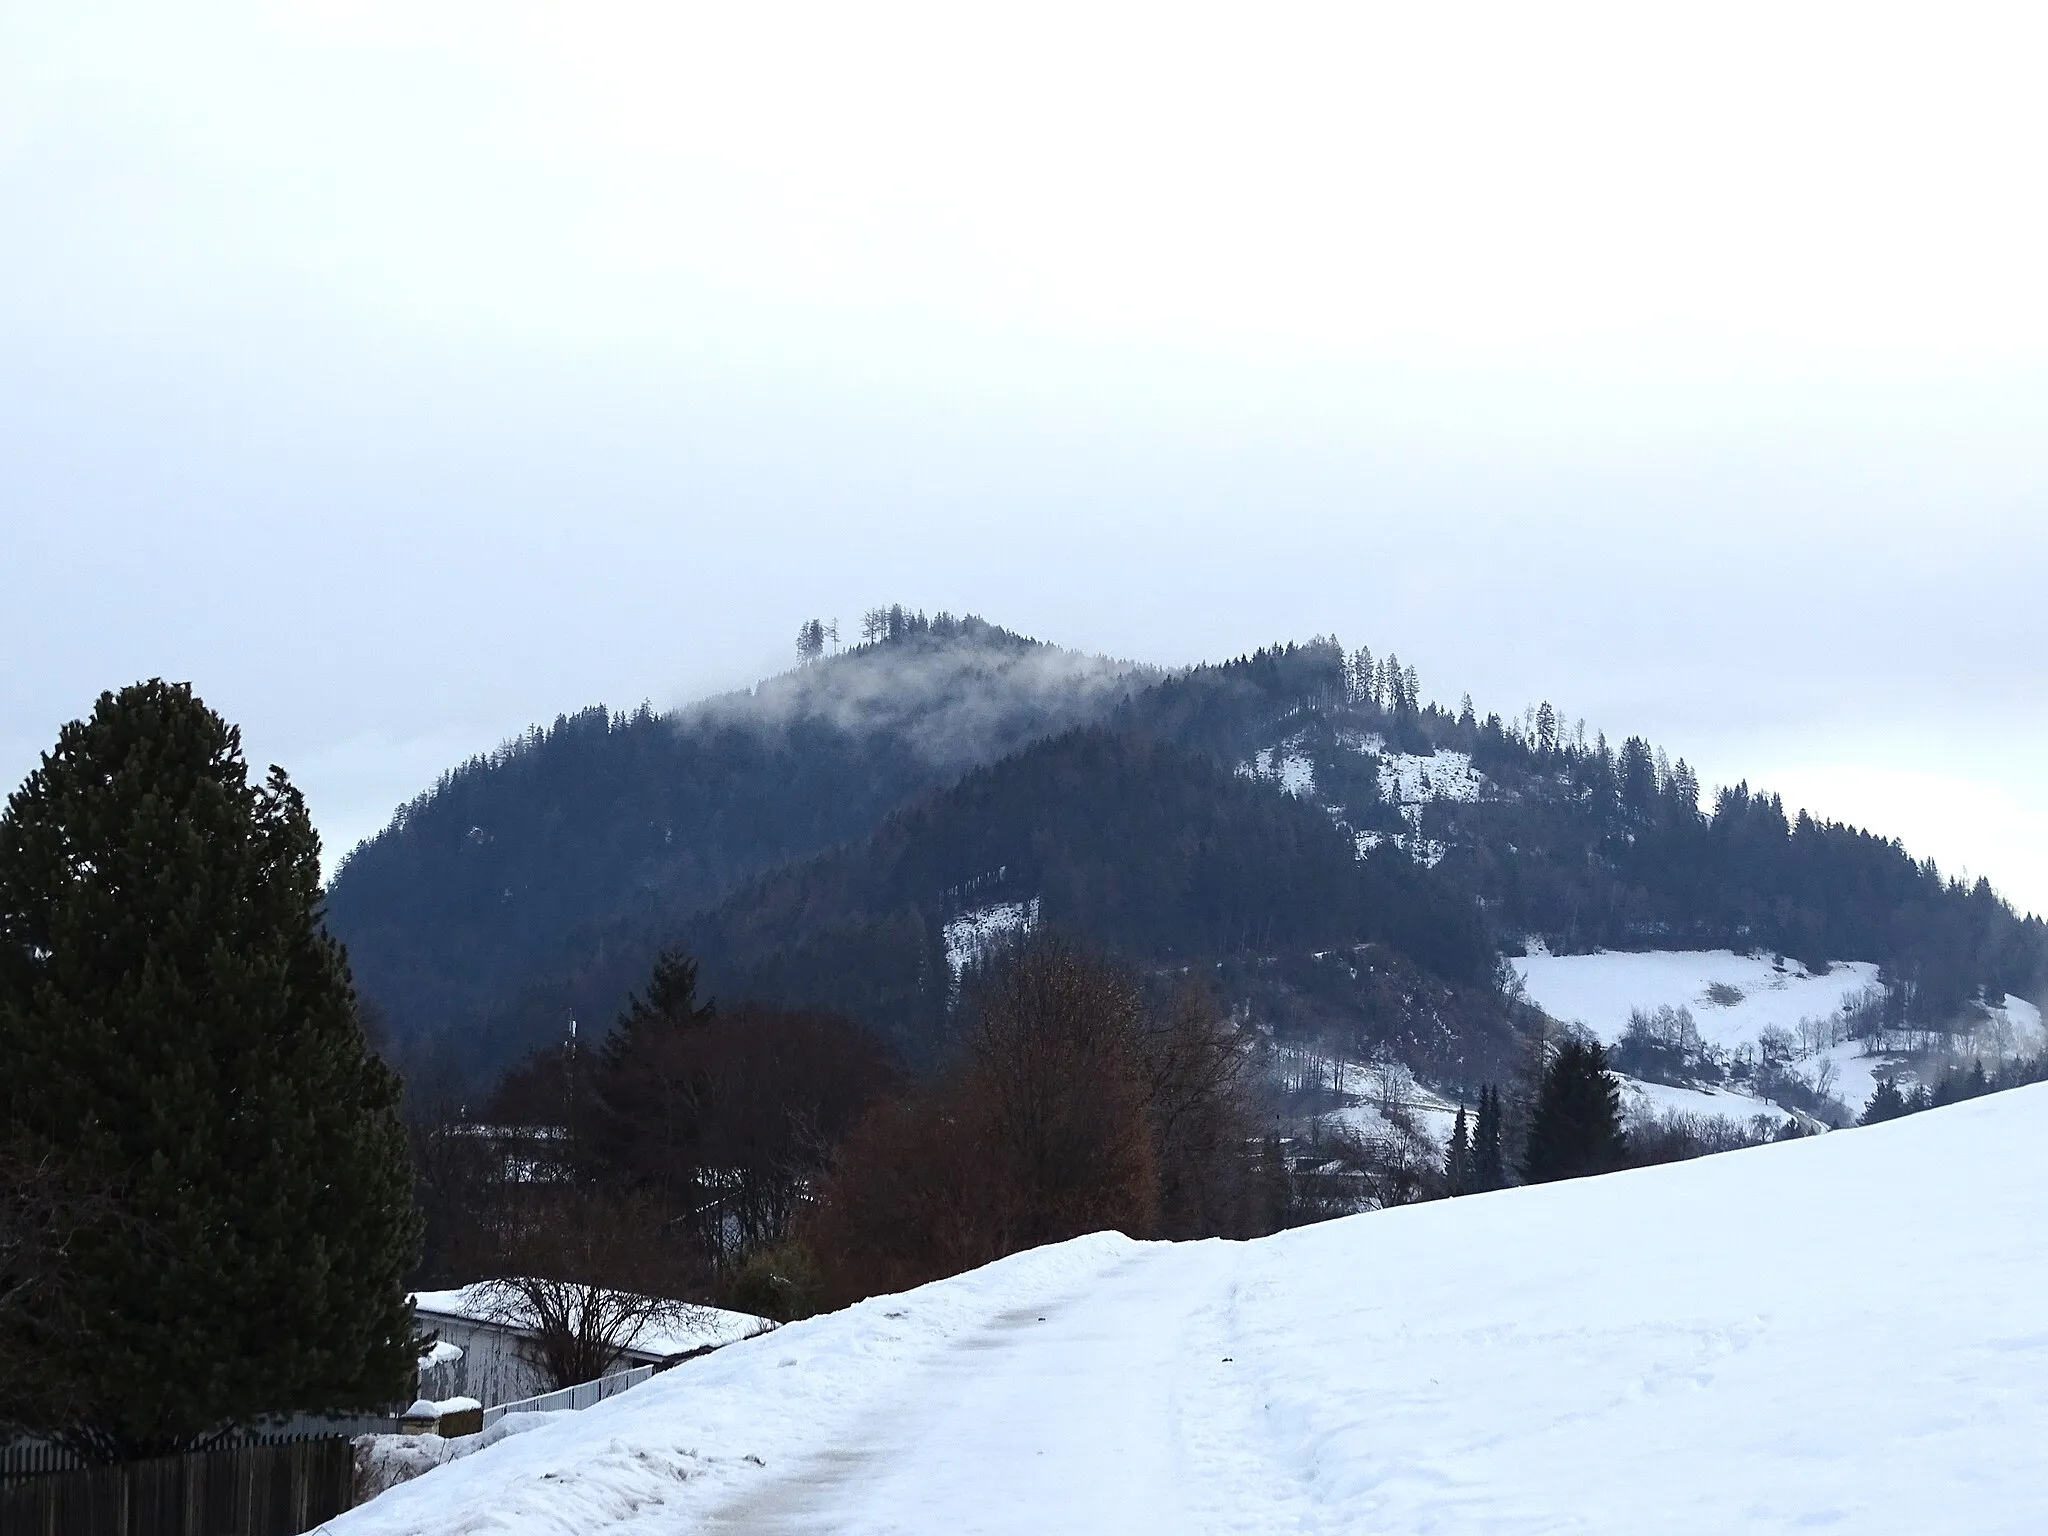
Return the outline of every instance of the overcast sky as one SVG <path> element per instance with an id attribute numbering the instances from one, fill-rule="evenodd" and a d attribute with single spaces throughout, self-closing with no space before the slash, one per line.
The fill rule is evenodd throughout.
<path id="1" fill-rule="evenodd" d="M 333 855 L 467 753 L 585 702 L 670 704 L 785 667 L 798 621 L 889 602 L 973 612 L 1060 643 L 1170 665 L 1327 631 L 1414 663 L 1429 695 L 1511 712 L 1544 698 L 1611 735 L 1647 733 L 1713 784 L 1745 776 L 2047 909 L 2048 221 L 2043 35 L 2020 8 L 1563 7 L 1073 8 L 574 4 L 0 4 L 0 776 L 11 785 L 100 690 L 151 674 L 188 679 L 305 787 Z"/>

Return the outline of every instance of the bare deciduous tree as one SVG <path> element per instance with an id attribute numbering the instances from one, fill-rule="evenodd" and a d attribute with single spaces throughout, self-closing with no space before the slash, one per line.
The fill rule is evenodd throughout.
<path id="1" fill-rule="evenodd" d="M 963 1059 L 945 1079 L 922 1093 L 877 1107 L 846 1143 L 806 1230 L 835 1293 L 846 1298 L 918 1284 L 1031 1246 L 1108 1228 L 1139 1236 L 1250 1235 L 1266 1209 L 1253 1132 L 1240 1098 L 1244 1063 L 1235 1032 L 1200 991 L 1185 990 L 1154 1011 L 1128 972 L 1055 936 L 1035 934 L 995 957 L 966 987 Z"/>
<path id="2" fill-rule="evenodd" d="M 599 1379 L 614 1370 L 627 1350 L 686 1324 L 698 1310 L 683 1302 L 556 1278 L 529 1276 L 486 1281 L 479 1292 L 485 1314 L 497 1321 L 529 1332 L 528 1359 L 556 1389 Z"/>
<path id="3" fill-rule="evenodd" d="M 1835 1088 L 1839 1085 L 1840 1073 L 1837 1063 L 1831 1058 L 1823 1057 L 1815 1071 L 1814 1082 L 1814 1091 L 1817 1098 L 1824 1100 L 1833 1098 Z"/>
<path id="4" fill-rule="evenodd" d="M 1143 1000 L 1133 982 L 1116 968 L 1055 937 L 1037 934 L 975 981 L 969 995 L 969 1045 L 974 1086 L 986 1106 L 988 1130 L 1008 1251 L 1106 1227 L 1149 1236 L 1156 1210 L 1157 1164 L 1148 1124 Z"/>
<path id="5" fill-rule="evenodd" d="M 1777 1025 L 1768 1025 L 1759 1031 L 1757 1045 L 1764 1064 L 1768 1067 L 1774 1067 L 1793 1058 L 1797 1051 L 1792 1033 Z"/>
<path id="6" fill-rule="evenodd" d="M 1244 1152 L 1254 1131 L 1245 1105 L 1249 1059 L 1242 1040 L 1205 990 L 1190 984 L 1179 988 L 1143 1036 L 1148 1101 L 1158 1153 L 1160 1235 L 1179 1238 L 1244 1230 L 1251 1196 Z"/>
<path id="7" fill-rule="evenodd" d="M 660 1204 L 629 1192 L 570 1185 L 545 1191 L 527 1203 L 498 1257 L 502 1276 L 481 1283 L 478 1293 L 485 1315 L 531 1333 L 530 1360 L 556 1388 L 593 1380 L 614 1369 L 624 1351 L 687 1323 L 699 1310 L 675 1298 L 694 1281 L 686 1251 L 669 1229 Z"/>

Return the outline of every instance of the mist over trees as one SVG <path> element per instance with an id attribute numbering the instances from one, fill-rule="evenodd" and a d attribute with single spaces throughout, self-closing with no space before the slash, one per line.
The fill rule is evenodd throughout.
<path id="1" fill-rule="evenodd" d="M 1708 947 L 1776 951 L 1818 967 L 1836 958 L 1878 961 L 1893 1026 L 1942 1027 L 1984 994 L 2039 991 L 2048 934 L 1978 884 L 1966 890 L 1880 836 L 1787 813 L 1776 798 L 1733 785 L 1703 808 L 1697 774 L 1640 737 L 1612 744 L 1546 702 L 1513 718 L 1432 704 L 1412 663 L 1322 638 L 1158 677 L 1072 657 L 977 621 L 896 607 L 869 609 L 851 646 L 825 657 L 826 620 L 804 621 L 798 669 L 753 691 L 670 715 L 587 713 L 458 772 L 347 861 L 331 893 L 332 917 L 403 1051 L 431 1042 L 484 1073 L 582 1020 L 603 1024 L 665 943 L 687 943 L 720 990 L 851 1013 L 915 1061 L 941 1028 L 952 983 L 943 927 L 977 903 L 1035 900 L 1059 922 L 1144 964 L 1210 962 L 1230 1003 L 1300 1028 L 1362 1031 L 1453 1083 L 1500 1071 L 1515 1027 L 1492 989 L 1491 954 L 1538 934 L 1554 949 Z M 1399 804 L 1381 781 L 1391 761 L 1438 765 L 1462 753 L 1485 787 L 1470 798 Z M 1313 794 L 1296 796 L 1269 782 L 1228 788 L 1251 759 L 1283 748 L 1313 768 Z M 1141 801 L 1155 790 L 1203 830 L 1187 839 Z M 1054 744 L 1079 724 L 1101 733 Z"/>
<path id="2" fill-rule="evenodd" d="M 1414 665 L 1323 637 L 1165 676 L 1040 645 L 991 625 L 891 606 L 868 610 L 843 649 L 837 619 L 802 622 L 792 672 L 672 715 L 586 710 L 454 771 L 343 864 L 324 916 L 351 943 L 376 1006 L 359 1006 L 340 945 L 323 930 L 316 840 L 287 780 L 250 785 L 233 731 L 180 688 L 132 688 L 71 728 L 0 821 L 0 1185 L 0 1420 L 51 1428 L 102 1455 L 187 1444 L 265 1410 L 388 1405 L 403 1394 L 414 1342 L 400 1287 L 488 1282 L 496 1304 L 540 1331 L 555 1380 L 588 1379 L 689 1297 L 787 1318 L 1107 1226 L 1141 1237 L 1251 1236 L 1349 1211 L 1591 1174 L 1805 1133 L 1796 1114 L 1732 1126 L 1638 1112 L 1626 1131 L 1607 1052 L 1531 1009 L 1500 960 L 1531 936 L 1558 948 L 1720 946 L 1880 964 L 1861 1022 L 1934 1037 L 2003 991 L 2039 993 L 2048 936 L 1979 882 L 1967 888 L 1873 834 L 1812 819 L 1740 784 L 1701 806 L 1697 775 L 1640 737 L 1613 746 L 1546 702 L 1513 719 L 1430 703 Z M 1836 1113 L 1767 1047 L 1750 1077 L 1705 1046 L 1682 1008 L 1634 1019 L 1610 1064 L 1645 1077 L 1705 1082 L 1725 1068 L 1789 1105 Z M 1862 1115 L 1867 1124 L 2039 1076 L 2044 1063 L 1999 1055 L 1906 1089 L 1886 1077 Z M 1350 1063 L 1379 1085 L 1368 1130 L 1322 1129 Z M 1418 1078 L 1460 1103 L 1448 1148 L 1411 1102 Z M 1272 1073 L 1289 1052 L 1315 1069 L 1281 1094 Z M 372 1015 L 407 1091 L 367 1048 Z M 248 1327 L 248 1296 L 282 1300 Z"/>
<path id="3" fill-rule="evenodd" d="M 454 769 L 343 860 L 328 891 L 328 926 L 348 947 L 358 984 L 379 1006 L 401 1054 L 433 1050 L 484 1075 L 561 1034 L 568 1016 L 607 1021 L 681 923 L 768 869 L 868 835 L 891 810 L 1033 740 L 1101 715 L 1126 693 L 1128 667 L 1047 647 L 981 620 L 905 615 L 896 635 L 807 665 L 743 693 L 708 699 L 673 714 L 584 709 Z"/>

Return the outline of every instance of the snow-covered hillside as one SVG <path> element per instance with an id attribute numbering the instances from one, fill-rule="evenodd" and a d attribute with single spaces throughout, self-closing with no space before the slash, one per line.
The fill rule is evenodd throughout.
<path id="1" fill-rule="evenodd" d="M 2048 1342 L 2036 1296 L 2048 1249 L 2048 1085 L 1993 1096 L 1864 1130 L 1595 1179 L 1387 1211 L 1241 1244 L 1146 1245 L 1095 1235 L 742 1343 L 432 1472 L 333 1522 L 335 1536 L 435 1533 L 884 1532 L 2037 1531 L 2047 1508 L 2037 1450 L 2048 1430 Z"/>
<path id="2" fill-rule="evenodd" d="M 1669 1006 L 1690 1008 L 1703 1040 L 1722 1047 L 1752 1045 L 1766 1026 L 1795 1030 L 1801 1020 L 1831 1017 L 1877 983 L 1877 966 L 1856 962 L 1837 963 L 1825 976 L 1812 975 L 1797 961 L 1786 959 L 1781 970 L 1773 957 L 1718 951 L 1607 952 L 1561 956 L 1539 952 L 1510 961 L 1532 1002 L 1560 1021 L 1584 1024 L 1609 1044 L 1621 1038 L 1632 1010 Z"/>
<path id="3" fill-rule="evenodd" d="M 989 903 L 944 923 L 943 936 L 950 972 L 957 979 L 963 968 L 984 958 L 992 949 L 1019 934 L 1029 932 L 1037 926 L 1039 918 L 1039 901 L 1035 897 L 1027 902 Z"/>
<path id="4" fill-rule="evenodd" d="M 1899 1057 L 1825 1027 L 1876 991 L 1879 967 L 1865 962 L 1837 962 L 1824 974 L 1815 974 L 1793 959 L 1725 951 L 1604 952 L 1559 957 L 1532 945 L 1531 954 L 1510 961 L 1530 1000 L 1559 1021 L 1584 1025 L 1611 1046 L 1625 1034 L 1632 1011 L 1684 1008 L 1706 1044 L 1728 1050 L 1755 1050 L 1766 1030 L 1781 1030 L 1796 1046 L 1795 1065 L 1807 1078 L 1819 1080 L 1825 1066 L 1829 1092 L 1853 1110 L 1868 1102 L 1878 1072 L 1895 1070 Z M 2041 1010 L 2024 999 L 2009 996 L 1984 1011 L 1977 1038 L 1966 1045 L 1995 1063 L 2012 1055 L 2037 1053 L 2044 1045 Z M 1739 1094 L 1702 1095 L 1636 1083 L 1633 1087 L 1664 1107 L 1741 1118 L 1767 1105 Z M 1714 1098 L 1730 1099 L 1728 1107 L 1714 1107 Z"/>
<path id="5" fill-rule="evenodd" d="M 1469 753 L 1445 749 L 1428 756 L 1391 752 L 1383 738 L 1375 734 L 1339 732 L 1340 748 L 1377 761 L 1377 790 L 1382 801 L 1398 811 L 1409 830 L 1391 834 L 1366 829 L 1353 834 L 1361 858 L 1389 840 L 1426 866 L 1435 867 L 1447 854 L 1446 844 L 1423 835 L 1426 808 L 1439 803 L 1470 803 L 1482 798 L 1488 787 L 1485 777 L 1473 768 Z M 1319 799 L 1315 765 L 1305 749 L 1306 734 L 1297 733 L 1278 746 L 1262 748 L 1237 768 L 1242 776 L 1270 783 L 1296 798 Z M 1324 800 L 1325 808 L 1340 819 L 1349 808 Z"/>

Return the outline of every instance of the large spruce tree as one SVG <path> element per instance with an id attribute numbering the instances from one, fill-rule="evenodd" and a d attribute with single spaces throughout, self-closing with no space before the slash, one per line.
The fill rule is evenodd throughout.
<path id="1" fill-rule="evenodd" d="M 70 1235 L 63 1274 L 1 1320 L 0 1354 L 38 1366 L 0 1387 L 0 1415 L 109 1457 L 182 1446 L 266 1413 L 381 1407 L 408 1392 L 415 1340 L 403 1279 L 419 1240 L 394 1075 L 368 1051 L 343 953 L 322 929 L 317 839 L 300 796 L 279 769 L 251 785 L 237 732 L 181 685 L 152 681 L 102 696 L 89 720 L 70 724 L 0 814 L 0 1140 L 31 1160 L 47 1150 L 84 1186 L 102 1192 L 105 1215 Z"/>
<path id="2" fill-rule="evenodd" d="M 1879 1076 L 1874 1090 L 1859 1118 L 1858 1123 L 1866 1126 L 1901 1117 L 1909 1112 L 1909 1104 L 1892 1076 Z"/>
<path id="3" fill-rule="evenodd" d="M 1455 1197 L 1467 1193 L 1470 1187 L 1471 1141 L 1465 1109 L 1461 1102 L 1457 1111 L 1453 1130 L 1446 1148 L 1444 1172 L 1445 1190 L 1448 1196 Z"/>
<path id="4" fill-rule="evenodd" d="M 1469 1193 L 1487 1192 L 1507 1187 L 1507 1168 L 1503 1149 L 1501 1104 L 1498 1089 L 1490 1085 L 1482 1087 L 1469 1157 L 1466 1185 Z"/>
<path id="5" fill-rule="evenodd" d="M 1621 1123 L 1619 1087 L 1609 1070 L 1605 1051 L 1596 1041 L 1568 1037 L 1547 1064 L 1531 1126 L 1521 1172 L 1531 1184 L 1613 1171 L 1621 1165 L 1627 1149 Z"/>

